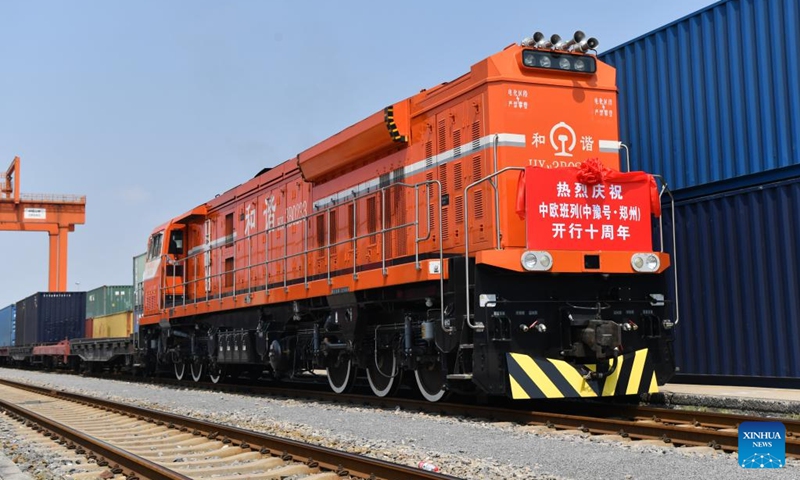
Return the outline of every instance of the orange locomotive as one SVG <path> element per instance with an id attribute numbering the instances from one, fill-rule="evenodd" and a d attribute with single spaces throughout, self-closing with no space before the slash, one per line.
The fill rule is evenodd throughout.
<path id="1" fill-rule="evenodd" d="M 411 372 L 423 397 L 436 402 L 450 390 L 524 398 L 622 395 L 653 391 L 673 374 L 672 335 L 674 304 L 665 299 L 669 256 L 654 249 L 653 218 L 661 213 L 654 178 L 640 172 L 620 173 L 615 70 L 588 54 L 598 43 L 579 32 L 569 42 L 537 35 L 474 64 L 467 74 L 390 106 L 269 170 L 155 229 L 149 240 L 144 286 L 144 313 L 140 325 L 140 344 L 149 367 L 173 368 L 178 379 L 191 374 L 196 382 L 207 372 L 216 383 L 223 375 L 247 372 L 291 379 L 325 369 L 333 391 L 345 392 L 363 371 L 375 395 L 390 395 Z"/>

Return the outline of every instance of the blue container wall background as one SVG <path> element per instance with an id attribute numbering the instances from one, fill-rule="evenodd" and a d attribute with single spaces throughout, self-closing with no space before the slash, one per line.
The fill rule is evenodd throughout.
<path id="1" fill-rule="evenodd" d="M 800 378 L 800 253 L 800 177 L 678 202 L 676 206 L 678 283 L 680 296 L 680 322 L 676 330 L 675 351 L 680 374 Z"/>
<path id="2" fill-rule="evenodd" d="M 0 310 L 0 347 L 5 346 L 14 346 L 15 332 L 16 306 L 12 304 Z"/>
<path id="3" fill-rule="evenodd" d="M 617 68 L 617 83 L 619 91 L 620 140 L 630 146 L 633 169 L 662 174 L 674 190 L 800 163 L 800 3 L 796 0 L 725 0 L 601 54 L 601 59 Z"/>

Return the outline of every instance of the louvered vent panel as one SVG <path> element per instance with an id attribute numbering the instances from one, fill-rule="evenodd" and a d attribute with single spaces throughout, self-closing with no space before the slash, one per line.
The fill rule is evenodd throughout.
<path id="1" fill-rule="evenodd" d="M 460 193 L 463 187 L 463 181 L 462 162 L 456 162 L 454 165 L 454 189 L 456 194 Z"/>
<path id="2" fill-rule="evenodd" d="M 483 191 L 481 190 L 476 190 L 474 194 L 474 205 L 475 209 L 474 210 L 475 218 L 483 218 L 484 214 Z"/>
<path id="3" fill-rule="evenodd" d="M 367 228 L 369 233 L 374 233 L 377 228 L 377 214 L 376 197 L 368 197 L 367 200 Z M 375 235 L 370 237 L 370 242 L 373 243 L 377 240 Z"/>
<path id="4" fill-rule="evenodd" d="M 403 187 L 395 187 L 393 190 L 393 209 L 395 217 L 395 221 L 394 225 L 398 226 L 406 224 L 409 217 L 406 206 L 406 197 Z M 397 248 L 396 250 L 397 256 L 404 256 L 407 251 L 407 238 L 414 238 L 413 229 L 407 227 L 393 231 L 393 235 L 396 241 Z M 412 221 L 414 216 L 412 213 Z"/>
<path id="5" fill-rule="evenodd" d="M 327 244 L 327 240 L 325 228 L 325 213 L 319 214 L 316 218 L 316 237 L 317 247 L 323 247 Z M 318 257 L 322 257 L 326 255 L 325 250 L 320 248 L 317 252 Z"/>
<path id="6" fill-rule="evenodd" d="M 437 153 L 443 153 L 446 149 L 446 125 L 445 120 L 440 120 L 438 123 L 438 144 Z"/>
<path id="7" fill-rule="evenodd" d="M 449 238 L 449 232 L 450 228 L 449 221 L 449 207 L 443 207 L 441 215 L 442 215 L 442 241 L 447 241 Z"/>
<path id="8" fill-rule="evenodd" d="M 329 237 L 331 246 L 332 245 L 338 242 L 338 232 L 337 211 L 338 210 L 334 209 L 329 212 Z"/>
<path id="9" fill-rule="evenodd" d="M 431 232 L 434 228 L 435 214 L 434 205 L 430 204 L 428 206 L 428 215 L 429 229 Z"/>
<path id="10" fill-rule="evenodd" d="M 459 195 L 455 197 L 455 208 L 456 210 L 455 215 L 455 219 L 456 223 L 463 223 L 464 219 L 464 213 L 463 208 L 464 210 L 463 196 Z"/>
<path id="11" fill-rule="evenodd" d="M 447 165 L 439 165 L 439 179 L 441 183 L 442 193 L 443 195 L 449 193 L 448 185 L 447 170 Z"/>
<path id="12" fill-rule="evenodd" d="M 480 146 L 480 120 L 475 120 L 472 125 L 472 146 L 473 150 L 477 150 Z"/>
<path id="13" fill-rule="evenodd" d="M 426 188 L 428 189 L 428 198 L 429 202 L 433 200 L 436 190 L 437 187 L 434 185 L 429 183 Z M 433 171 L 428 171 L 426 174 L 426 181 L 432 181 L 433 179 Z"/>
<path id="14" fill-rule="evenodd" d="M 457 129 L 453 133 L 453 140 L 454 158 L 459 158 L 461 155 L 461 131 Z"/>
<path id="15" fill-rule="evenodd" d="M 388 229 L 392 226 L 397 224 L 399 212 L 393 213 L 393 205 L 395 201 L 393 197 L 395 188 L 390 188 L 385 192 L 383 209 L 384 211 L 384 228 Z M 384 243 L 386 250 L 386 258 L 392 258 L 393 254 L 393 248 L 394 244 L 393 237 L 394 237 L 393 230 L 390 230 L 384 233 L 385 237 Z M 381 223 L 378 219 L 378 228 L 381 229 Z"/>
<path id="16" fill-rule="evenodd" d="M 393 242 L 394 235 L 394 231 L 390 230 L 384 233 L 385 237 L 383 245 L 385 246 L 385 254 L 386 258 L 393 258 L 394 252 L 394 240 Z M 387 216 L 385 220 L 386 220 L 386 228 L 389 228 L 390 224 L 389 216 Z M 387 194 L 387 205 L 391 203 Z M 379 243 L 382 241 L 380 237 L 377 238 Z"/>
<path id="17" fill-rule="evenodd" d="M 472 181 L 474 182 L 480 180 L 482 177 L 482 159 L 480 155 L 478 155 L 473 157 L 472 166 L 473 171 L 472 172 Z"/>

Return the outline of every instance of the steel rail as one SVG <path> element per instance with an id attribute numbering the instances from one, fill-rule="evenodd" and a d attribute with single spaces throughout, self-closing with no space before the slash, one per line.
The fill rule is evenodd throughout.
<path id="1" fill-rule="evenodd" d="M 190 478 L 143 458 L 116 447 L 105 442 L 60 423 L 40 415 L 25 408 L 2 399 L 0 399 L 0 408 L 38 425 L 54 434 L 70 441 L 95 454 L 108 462 L 117 464 L 130 472 L 134 472 L 136 477 L 142 480 L 186 480 Z M 133 478 L 130 474 L 127 478 Z"/>
<path id="2" fill-rule="evenodd" d="M 673 409 L 660 407 L 623 405 L 612 405 L 610 409 L 604 403 L 591 407 L 596 411 L 604 411 L 610 414 L 620 415 L 641 420 L 651 420 L 668 424 L 690 424 L 697 427 L 718 428 L 735 428 L 743 422 L 773 420 L 782 422 L 786 429 L 786 436 L 800 438 L 800 421 L 792 419 L 781 418 L 769 419 L 748 415 Z"/>
<path id="3" fill-rule="evenodd" d="M 555 411 L 536 411 L 461 404 L 432 404 L 420 401 L 403 401 L 402 404 L 413 405 L 424 411 L 455 415 L 463 415 L 532 425 L 539 424 L 558 429 L 572 429 L 595 434 L 616 434 L 637 439 L 658 439 L 678 445 L 709 446 L 730 451 L 738 451 L 738 432 L 734 431 L 740 423 L 747 421 L 765 421 L 764 417 L 708 412 L 683 411 L 661 408 L 626 405 L 605 404 L 590 402 L 554 402 L 549 406 L 544 407 Z M 786 428 L 786 455 L 800 459 L 800 421 L 781 418 L 770 419 L 782 422 Z M 384 407 L 396 406 L 399 402 L 395 398 L 391 403 L 381 402 Z M 377 398 L 374 403 L 380 403 Z"/>
<path id="4" fill-rule="evenodd" d="M 217 424 L 188 417 L 77 394 L 1 379 L 1 384 L 57 398 L 99 407 L 113 412 L 143 419 L 151 419 L 156 423 L 182 427 L 200 432 L 210 439 L 221 439 L 225 442 L 242 448 L 280 456 L 286 460 L 293 460 L 309 464 L 315 464 L 323 469 L 335 472 L 341 476 L 349 475 L 367 479 L 390 479 L 401 478 L 411 480 L 458 480 L 452 476 L 394 463 L 288 439 L 225 425 Z M 183 479 L 188 477 L 154 477 L 153 480 L 164 479 Z"/>
<path id="5" fill-rule="evenodd" d="M 730 431 L 744 421 L 765 421 L 764 417 L 713 412 L 704 412 L 622 404 L 613 404 L 589 401 L 552 400 L 535 403 L 536 411 L 521 408 L 523 404 L 512 407 L 487 406 L 455 403 L 433 403 L 422 400 L 395 397 L 391 398 L 381 398 L 371 395 L 349 394 L 337 394 L 332 392 L 306 389 L 295 389 L 248 385 L 187 383 L 168 379 L 158 379 L 162 383 L 188 388 L 210 388 L 229 392 L 291 397 L 395 409 L 398 405 L 405 409 L 450 415 L 459 415 L 518 423 L 524 425 L 546 425 L 553 428 L 579 430 L 595 434 L 619 434 L 636 439 L 661 439 L 677 445 L 710 446 L 730 451 L 738 451 L 738 433 Z M 786 428 L 786 455 L 800 459 L 800 421 L 786 418 L 770 418 L 769 420 L 782 422 Z"/>

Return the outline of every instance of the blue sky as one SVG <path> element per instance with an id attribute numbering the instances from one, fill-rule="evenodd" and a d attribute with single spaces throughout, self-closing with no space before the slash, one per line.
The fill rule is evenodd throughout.
<path id="1" fill-rule="evenodd" d="M 708 0 L 613 0 L 453 2 L 295 1 L 75 1 L 0 2 L 0 168 L 3 172 L 16 154 L 22 158 L 22 193 L 86 194 L 88 220 L 69 236 L 69 290 L 86 290 L 109 284 L 131 284 L 131 257 L 144 251 L 151 228 L 254 176 L 262 167 L 274 165 L 392 103 L 466 72 L 471 64 L 538 30 L 567 37 L 578 28 L 599 39 L 601 52 L 715 2 Z M 45 233 L 0 232 L 0 308 L 47 287 L 48 239 Z"/>

